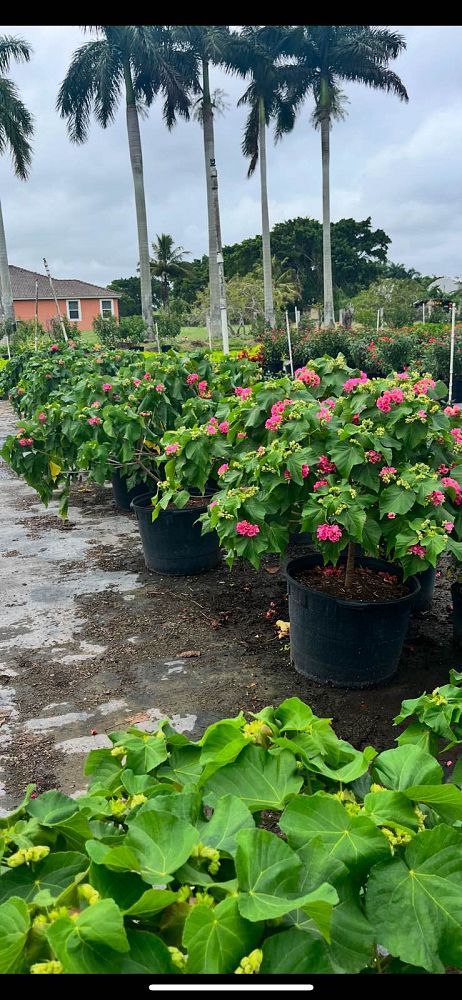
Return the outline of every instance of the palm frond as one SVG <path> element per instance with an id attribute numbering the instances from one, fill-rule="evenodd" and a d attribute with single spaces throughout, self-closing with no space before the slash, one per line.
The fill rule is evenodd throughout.
<path id="1" fill-rule="evenodd" d="M 115 118 L 123 80 L 123 70 L 119 53 L 111 48 L 106 40 L 90 41 L 75 52 L 65 78 L 58 93 L 57 108 L 61 116 L 67 119 L 68 131 L 72 142 L 81 143 L 87 140 L 92 110 L 100 125 L 104 128 Z"/>
<path id="2" fill-rule="evenodd" d="M 33 117 L 19 98 L 17 88 L 13 82 L 5 78 L 0 78 L 0 155 L 9 150 L 16 175 L 22 179 L 27 179 L 32 155 L 32 147 L 29 141 L 34 131 Z"/>
<path id="3" fill-rule="evenodd" d="M 241 146 L 244 156 L 250 159 L 247 176 L 251 177 L 255 170 L 258 162 L 259 152 L 259 104 L 257 99 L 252 105 L 248 116 L 245 125 Z"/>
<path id="4" fill-rule="evenodd" d="M 7 72 L 12 61 L 19 62 L 29 62 L 33 50 L 31 46 L 27 41 L 17 37 L 4 35 L 0 37 L 0 73 Z"/>

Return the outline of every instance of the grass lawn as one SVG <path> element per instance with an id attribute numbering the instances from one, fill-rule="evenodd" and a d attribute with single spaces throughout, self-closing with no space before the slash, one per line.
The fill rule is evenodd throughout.
<path id="1" fill-rule="evenodd" d="M 194 327 L 182 327 L 181 333 L 174 345 L 181 350 L 189 350 L 192 348 L 208 347 L 209 341 L 207 327 L 196 326 Z M 250 328 L 247 328 L 245 336 L 235 337 L 230 333 L 229 343 L 230 349 L 239 350 L 256 342 L 250 335 Z M 97 334 L 92 330 L 88 330 L 81 333 L 81 340 L 83 344 L 91 346 L 98 342 Z M 221 349 L 222 345 L 221 337 L 215 337 L 212 341 L 212 346 L 214 350 Z M 152 343 L 144 345 L 149 348 L 153 346 Z"/>

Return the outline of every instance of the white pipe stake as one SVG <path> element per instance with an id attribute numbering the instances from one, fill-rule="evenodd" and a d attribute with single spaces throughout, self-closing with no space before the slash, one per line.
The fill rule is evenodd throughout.
<path id="1" fill-rule="evenodd" d="M 288 310 L 285 311 L 286 325 L 287 335 L 289 354 L 289 359 L 292 379 L 294 376 L 294 371 L 292 353 L 291 337 L 290 330 L 290 326 L 288 314 Z"/>
<path id="2" fill-rule="evenodd" d="M 452 401 L 453 382 L 454 362 L 455 338 L 455 325 L 456 305 L 454 301 L 452 304 L 451 329 L 450 356 L 449 387 L 448 396 L 449 405 Z"/>

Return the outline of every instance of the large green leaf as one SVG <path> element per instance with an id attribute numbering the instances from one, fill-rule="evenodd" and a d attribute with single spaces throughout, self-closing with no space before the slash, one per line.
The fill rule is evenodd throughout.
<path id="1" fill-rule="evenodd" d="M 317 719 L 310 707 L 303 702 L 297 697 L 291 697 L 282 702 L 274 712 L 274 716 L 280 726 L 280 731 L 311 732 L 312 725 Z M 322 720 L 329 722 L 332 720 Z"/>
<path id="2" fill-rule="evenodd" d="M 252 745 L 243 750 L 236 761 L 215 772 L 205 785 L 205 799 L 212 801 L 223 795 L 230 794 L 240 798 L 251 812 L 267 809 L 281 810 L 289 798 L 299 790 L 304 780 L 297 769 L 295 758 L 288 750 L 272 755 L 262 748 Z"/>
<path id="3" fill-rule="evenodd" d="M 103 865 L 99 865 L 92 862 L 89 871 L 88 880 L 98 891 L 103 898 L 112 898 L 123 912 L 128 909 L 141 898 L 146 889 L 146 884 L 139 875 L 129 872 L 111 871 Z"/>
<path id="4" fill-rule="evenodd" d="M 224 795 L 219 801 L 211 819 L 207 821 L 203 821 L 198 824 L 200 838 L 203 844 L 215 848 L 221 852 L 234 856 L 237 847 L 236 836 L 240 830 L 246 828 L 253 829 L 255 824 L 252 814 L 240 799 L 233 795 Z"/>
<path id="5" fill-rule="evenodd" d="M 56 957 L 62 964 L 66 973 L 79 974 L 106 974 L 120 971 L 123 953 L 128 952 L 129 946 L 123 924 L 122 914 L 113 900 L 107 899 L 98 902 L 80 912 L 74 921 L 65 916 L 50 925 L 46 932 L 51 948 Z"/>
<path id="6" fill-rule="evenodd" d="M 289 804 L 279 822 L 280 827 L 288 836 L 289 844 L 296 849 L 303 848 L 315 840 L 319 844 L 319 839 L 333 857 L 345 864 L 349 870 L 360 878 L 364 877 L 372 865 L 389 856 L 389 847 L 386 839 L 366 815 L 350 815 L 338 800 L 321 791 L 312 796 L 297 796 Z"/>
<path id="7" fill-rule="evenodd" d="M 165 889 L 147 889 L 137 901 L 124 911 L 126 916 L 138 919 L 144 919 L 152 916 L 160 912 L 177 900 L 177 892 Z"/>
<path id="8" fill-rule="evenodd" d="M 23 899 L 13 897 L 0 906 L 0 974 L 10 973 L 14 972 L 16 967 L 19 963 L 22 952 L 26 942 L 30 926 L 30 919 L 27 906 Z"/>
<path id="9" fill-rule="evenodd" d="M 34 800 L 30 801 L 27 807 L 29 814 L 37 818 L 41 825 L 53 826 L 66 820 L 75 813 L 78 812 L 79 807 L 76 801 L 58 791 L 51 790 L 43 793 Z"/>
<path id="10" fill-rule="evenodd" d="M 375 760 L 372 768 L 374 779 L 388 788 L 395 790 L 403 791 L 409 787 L 418 784 L 437 785 L 441 784 L 443 773 L 442 769 L 432 756 L 415 744 L 399 746 L 395 749 L 388 750 L 380 754 Z"/>
<path id="11" fill-rule="evenodd" d="M 202 905 L 194 906 L 186 921 L 183 936 L 183 943 L 188 951 L 187 969 L 189 973 L 204 974 L 225 974 L 233 973 L 244 956 L 248 954 L 259 944 L 262 934 L 261 925 L 247 921 L 239 912 L 237 899 L 229 897 L 213 908 Z"/>
<path id="12" fill-rule="evenodd" d="M 201 811 L 202 799 L 200 792 L 188 792 L 184 791 L 171 793 L 170 791 L 166 794 L 165 790 L 167 786 L 158 786 L 161 790 L 162 794 L 157 794 L 148 800 L 148 802 L 140 808 L 137 815 L 139 816 L 152 811 L 158 811 L 171 814 L 194 825 L 198 818 Z"/>
<path id="13" fill-rule="evenodd" d="M 198 746 L 188 746 L 177 748 L 171 754 L 168 763 L 161 766 L 157 773 L 158 777 L 167 781 L 171 781 L 186 787 L 190 785 L 196 785 L 202 773 L 201 750 Z"/>
<path id="14" fill-rule="evenodd" d="M 329 943 L 318 934 L 301 926 L 296 926 L 271 936 L 264 941 L 261 973 L 282 974 L 303 973 L 307 974 L 358 973 L 370 964 L 374 940 L 373 930 L 357 904 L 347 901 L 336 906 L 333 911 L 330 933 L 331 939 Z"/>
<path id="15" fill-rule="evenodd" d="M 127 767 L 132 770 L 135 774 L 145 774 L 157 768 L 168 756 L 168 749 L 165 740 L 157 737 L 155 734 L 149 736 L 140 733 L 139 737 L 134 735 L 123 735 L 122 740 L 117 741 L 120 745 L 121 741 L 127 750 L 127 755 L 126 759 Z"/>
<path id="16" fill-rule="evenodd" d="M 462 819 L 462 792 L 449 783 L 442 785 L 415 785 L 406 789 L 405 794 L 408 798 L 416 802 L 420 802 L 430 806 L 441 816 L 446 823 L 451 824 Z"/>
<path id="17" fill-rule="evenodd" d="M 172 873 L 186 862 L 199 838 L 198 832 L 188 823 L 171 814 L 159 812 L 153 810 L 137 816 L 129 823 L 129 829 L 122 846 L 110 847 L 95 841 L 88 842 L 87 849 L 90 856 L 97 864 L 102 864 L 114 871 L 130 871 L 139 873 L 144 880 L 152 885 L 172 882 Z"/>
<path id="18" fill-rule="evenodd" d="M 461 967 L 462 959 L 462 833 L 442 824 L 416 836 L 407 848 L 403 857 L 396 856 L 386 864 L 379 864 L 372 870 L 368 885 L 366 903 L 366 912 L 381 944 L 393 955 L 412 965 L 421 966 L 433 973 L 443 973 L 446 966 Z"/>
<path id="19" fill-rule="evenodd" d="M 303 872 L 302 862 L 295 852 L 280 838 L 266 830 L 242 830 L 237 836 L 236 870 L 240 892 L 238 902 L 240 913 L 249 920 L 254 921 L 277 918 L 296 908 L 303 908 L 324 931 L 328 930 L 332 908 L 338 900 L 338 895 L 333 887 L 325 883 L 309 893 L 301 893 L 300 884 Z"/>
<path id="20" fill-rule="evenodd" d="M 201 762 L 205 769 L 202 781 L 206 780 L 214 771 L 236 759 L 241 750 L 249 743 L 242 731 L 242 725 L 245 720 L 242 715 L 235 719 L 219 721 L 208 728 L 200 743 L 202 747 Z"/>
<path id="21" fill-rule="evenodd" d="M 173 964 L 167 947 L 159 937 L 146 931 L 126 930 L 127 938 L 130 949 L 129 954 L 124 956 L 119 972 L 123 974 L 147 974 L 151 975 L 174 974 L 178 973 L 178 969 Z"/>
<path id="22" fill-rule="evenodd" d="M 367 794 L 364 799 L 364 810 L 367 816 L 378 826 L 401 826 L 411 831 L 418 831 L 418 820 L 413 807 L 406 793 L 384 790 Z"/>
<path id="23" fill-rule="evenodd" d="M 57 899 L 68 886 L 74 883 L 77 875 L 85 871 L 89 865 L 88 857 L 82 854 L 73 852 L 58 852 L 50 855 L 41 862 L 34 865 L 34 871 L 28 864 L 8 870 L 0 879 L 0 903 L 12 896 L 20 897 L 28 902 L 32 902 L 39 892 L 47 891 L 52 899 Z"/>
<path id="24" fill-rule="evenodd" d="M 328 973 L 332 972 L 331 965 L 326 959 L 322 940 L 296 927 L 274 934 L 264 940 L 263 947 L 263 958 L 260 970 L 261 974 L 278 974 L 282 975 Z"/>

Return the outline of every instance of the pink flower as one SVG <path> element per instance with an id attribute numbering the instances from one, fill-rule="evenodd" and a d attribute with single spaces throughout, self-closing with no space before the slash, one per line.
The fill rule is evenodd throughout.
<path id="1" fill-rule="evenodd" d="M 209 509 L 211 509 L 218 505 L 218 501 L 217 500 L 213 500 L 209 505 Z"/>
<path id="2" fill-rule="evenodd" d="M 90 408 L 98 408 L 102 405 L 101 404 L 100 402 L 96 400 L 90 404 Z"/>
<path id="3" fill-rule="evenodd" d="M 430 494 L 430 498 L 432 505 L 436 507 L 440 505 L 444 502 L 445 496 L 443 492 L 436 490 Z"/>
<path id="4" fill-rule="evenodd" d="M 151 378 L 151 374 L 148 372 L 147 372 L 143 375 L 143 379 L 146 380 L 150 380 Z"/>
<path id="5" fill-rule="evenodd" d="M 162 393 L 165 392 L 165 385 L 161 383 L 157 383 L 159 384 L 156 384 L 155 389 L 158 393 Z"/>
<path id="6" fill-rule="evenodd" d="M 397 469 L 394 467 L 390 467 L 384 466 L 379 472 L 379 476 L 384 479 L 387 479 L 397 473 Z"/>
<path id="7" fill-rule="evenodd" d="M 359 413 L 355 413 L 352 418 L 352 422 L 354 425 L 358 425 L 360 422 L 360 417 Z"/>
<path id="8" fill-rule="evenodd" d="M 320 383 L 320 378 L 318 374 L 313 370 L 307 368 L 304 366 L 296 370 L 294 374 L 294 378 L 304 383 L 313 387 L 317 387 Z"/>
<path id="9" fill-rule="evenodd" d="M 390 404 L 385 397 L 381 397 L 377 400 L 376 404 L 377 408 L 379 408 L 382 412 L 387 413 L 391 411 L 391 407 Z"/>
<path id="10" fill-rule="evenodd" d="M 286 480 L 291 480 L 291 474 L 289 470 L 287 469 L 285 469 L 283 475 Z"/>
<path id="11" fill-rule="evenodd" d="M 361 372 L 361 376 L 359 377 L 351 378 L 346 381 L 343 386 L 343 392 L 347 393 L 351 392 L 355 388 L 366 381 L 368 381 L 368 377 L 365 372 Z"/>
<path id="12" fill-rule="evenodd" d="M 260 529 L 257 525 L 250 523 L 246 520 L 242 520 L 236 524 L 236 531 L 240 536 L 254 537 L 260 533 Z"/>
<path id="13" fill-rule="evenodd" d="M 41 423 L 45 423 L 47 419 L 46 415 L 44 412 L 40 412 L 38 416 L 38 419 Z"/>
<path id="14" fill-rule="evenodd" d="M 443 464 L 438 467 L 437 471 L 441 476 L 443 475 L 447 475 L 450 471 L 449 467 Z"/>
<path id="15" fill-rule="evenodd" d="M 413 387 L 416 395 L 422 394 L 426 394 L 429 388 L 434 388 L 436 384 L 434 380 L 431 378 L 424 377 L 416 382 Z"/>
<path id="16" fill-rule="evenodd" d="M 321 406 L 326 407 L 328 407 L 332 409 L 335 408 L 336 402 L 334 399 L 329 398 L 324 401 L 323 400 Z"/>
<path id="17" fill-rule="evenodd" d="M 228 470 L 229 468 L 229 464 L 227 463 L 223 463 L 218 469 L 218 475 L 221 476 L 225 474 Z"/>
<path id="18" fill-rule="evenodd" d="M 461 493 L 461 487 L 459 483 L 454 479 L 450 477 L 443 477 L 441 481 L 443 486 L 446 488 L 450 488 L 454 489 L 456 493 Z"/>
<path id="19" fill-rule="evenodd" d="M 280 400 L 273 404 L 271 408 L 271 416 L 276 417 L 283 414 L 287 406 L 292 405 L 294 401 L 290 399 L 283 399 L 285 400 Z"/>
<path id="20" fill-rule="evenodd" d="M 88 424 L 94 426 L 92 425 L 97 425 L 102 423 L 102 419 L 98 417 L 94 416 L 95 417 L 90 417 L 87 421 Z"/>
<path id="21" fill-rule="evenodd" d="M 179 450 L 180 446 L 179 442 L 174 442 L 172 443 L 167 445 L 165 449 L 165 454 L 168 455 L 176 454 Z"/>
<path id="22" fill-rule="evenodd" d="M 230 427 L 229 421 L 222 421 L 218 426 L 219 431 L 223 434 L 227 434 L 229 430 L 229 425 Z"/>
<path id="23" fill-rule="evenodd" d="M 105 392 L 109 392 L 112 388 L 112 384 L 106 383 L 102 385 L 102 390 Z"/>
<path id="24" fill-rule="evenodd" d="M 30 437 L 25 439 L 26 440 L 26 444 L 30 446 L 31 445 L 33 444 L 33 438 Z"/>
<path id="25" fill-rule="evenodd" d="M 376 451 L 372 449 L 373 450 L 366 451 L 365 455 L 369 463 L 375 464 L 381 461 L 383 457 L 381 453 Z"/>
<path id="26" fill-rule="evenodd" d="M 448 534 L 450 534 L 452 531 L 454 527 L 454 523 L 447 520 L 443 520 L 442 524 Z"/>
<path id="27" fill-rule="evenodd" d="M 417 412 L 417 414 L 421 420 L 425 421 L 427 418 L 427 414 L 425 410 L 421 409 L 420 408 Z"/>
<path id="28" fill-rule="evenodd" d="M 453 405 L 455 406 L 446 406 L 444 410 L 444 413 L 449 417 L 457 417 L 460 413 L 460 407 L 456 404 Z"/>
<path id="29" fill-rule="evenodd" d="M 246 432 L 242 431 L 239 431 L 237 434 L 237 439 L 240 440 L 247 438 L 247 436 Z"/>
<path id="30" fill-rule="evenodd" d="M 426 555 L 426 549 L 418 544 L 416 544 L 411 546 L 408 550 L 408 552 L 419 557 L 420 558 L 424 558 Z"/>
<path id="31" fill-rule="evenodd" d="M 263 446 L 259 446 L 257 450 L 257 454 L 260 455 L 260 456 L 265 454 L 266 452 L 266 448 Z"/>
<path id="32" fill-rule="evenodd" d="M 191 385 L 193 384 L 200 379 L 198 373 L 193 373 L 189 374 L 186 380 L 186 384 Z"/>
<path id="33" fill-rule="evenodd" d="M 27 445 L 27 443 L 28 443 L 26 438 L 20 438 L 18 444 L 23 447 Z"/>
<path id="34" fill-rule="evenodd" d="M 301 472 L 302 478 L 306 478 L 309 474 L 310 470 L 310 466 L 306 464 L 302 464 L 301 468 Z"/>
<path id="35" fill-rule="evenodd" d="M 321 473 L 328 474 L 336 471 L 336 467 L 335 463 L 330 461 L 325 455 L 322 455 L 319 460 L 317 464 L 319 469 Z"/>
<path id="36" fill-rule="evenodd" d="M 214 416 L 213 416 L 209 418 L 209 424 L 218 425 L 218 421 L 216 417 Z"/>
<path id="37" fill-rule="evenodd" d="M 327 480 L 325 479 L 321 479 L 314 483 L 313 487 L 313 491 L 316 491 L 321 488 L 329 485 Z"/>
<path id="38" fill-rule="evenodd" d="M 134 386 L 138 387 L 141 383 L 141 380 L 137 378 L 136 378 L 132 380 Z"/>
<path id="39" fill-rule="evenodd" d="M 250 397 L 252 393 L 252 387 L 235 387 L 234 391 L 237 396 L 244 400 Z"/>
<path id="40" fill-rule="evenodd" d="M 206 380 L 205 380 L 198 382 L 198 390 L 201 395 L 202 395 L 206 392 L 208 384 Z"/>
<path id="41" fill-rule="evenodd" d="M 273 416 L 268 418 L 265 423 L 265 427 L 267 430 L 276 431 L 279 427 L 282 421 L 282 416 Z"/>
<path id="42" fill-rule="evenodd" d="M 316 414 L 316 417 L 320 420 L 324 419 L 328 424 L 332 419 L 332 414 L 329 408 L 322 407 Z"/>
<path id="43" fill-rule="evenodd" d="M 460 428 L 453 428 L 450 432 L 452 436 L 457 444 L 462 444 L 462 432 Z"/>
<path id="44" fill-rule="evenodd" d="M 401 380 L 405 380 L 409 379 L 409 375 L 408 372 L 404 371 L 396 374 L 396 378 Z"/>
<path id="45" fill-rule="evenodd" d="M 390 512 L 387 514 L 387 518 L 390 519 L 395 519 L 396 517 L 396 513 L 392 512 Z"/>
<path id="46" fill-rule="evenodd" d="M 50 347 L 50 351 L 55 351 L 59 350 L 59 345 L 57 344 L 52 344 Z"/>
<path id="47" fill-rule="evenodd" d="M 206 433 L 211 436 L 216 435 L 218 431 L 217 426 L 213 423 L 208 423 L 206 426 Z"/>
<path id="48" fill-rule="evenodd" d="M 318 540 L 325 541 L 327 540 L 335 543 L 342 538 L 342 531 L 338 525 L 330 525 L 326 523 L 317 527 L 316 534 Z"/>

